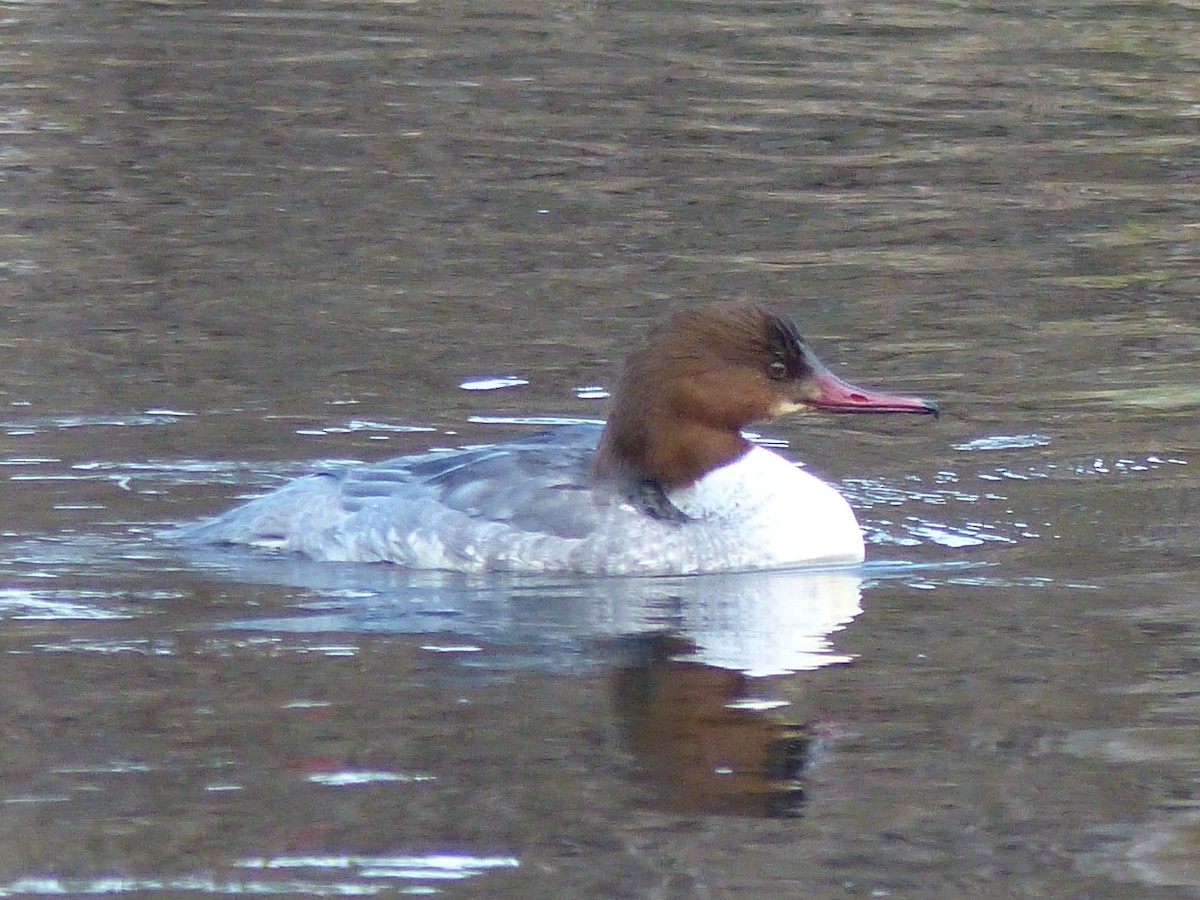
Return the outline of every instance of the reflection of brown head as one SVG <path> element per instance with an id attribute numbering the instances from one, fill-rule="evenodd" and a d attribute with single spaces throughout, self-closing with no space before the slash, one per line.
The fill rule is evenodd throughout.
<path id="1" fill-rule="evenodd" d="M 799 781 L 811 743 L 807 729 L 778 723 L 763 711 L 730 706 L 745 697 L 748 678 L 739 672 L 670 658 L 689 648 L 681 639 L 661 635 L 650 639 L 650 660 L 620 670 L 613 685 L 616 710 L 627 750 L 635 757 L 661 804 L 673 812 L 770 816 L 798 815 L 804 795 Z"/>

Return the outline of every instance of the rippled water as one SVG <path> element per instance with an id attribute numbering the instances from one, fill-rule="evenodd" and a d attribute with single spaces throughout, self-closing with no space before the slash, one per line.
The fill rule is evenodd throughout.
<path id="1" fill-rule="evenodd" d="M 569 1 L 551 4 L 0 4 L 0 652 L 0 897 L 57 894 L 534 897 L 1191 897 L 1199 892 L 1198 528 L 1200 26 L 1194 3 L 1006 5 L 675 2 L 646 7 Z M 481 443 L 603 415 L 616 364 L 652 319 L 699 298 L 766 300 L 795 316 L 826 362 L 862 382 L 938 398 L 941 421 L 805 418 L 763 426 L 757 437 L 841 486 L 860 512 L 870 559 L 862 569 L 665 579 L 486 578 L 221 553 L 184 555 L 155 537 L 162 525 L 209 514 L 321 464 Z"/>

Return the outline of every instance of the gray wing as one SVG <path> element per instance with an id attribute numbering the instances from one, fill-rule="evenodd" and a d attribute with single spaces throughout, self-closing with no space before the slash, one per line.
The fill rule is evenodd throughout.
<path id="1" fill-rule="evenodd" d="M 477 519 L 504 523 L 522 530 L 555 534 L 565 537 L 583 536 L 596 525 L 596 500 L 607 501 L 602 491 L 598 497 L 587 474 L 599 427 L 571 426 L 512 442 L 480 448 L 400 458 L 346 471 L 341 484 L 346 511 L 352 512 L 393 499 L 425 497 Z"/>
<path id="2" fill-rule="evenodd" d="M 388 518 L 389 511 L 433 507 L 454 510 L 474 520 L 502 523 L 521 530 L 577 538 L 593 530 L 602 510 L 621 498 L 590 486 L 587 470 L 600 427 L 587 425 L 564 427 L 516 441 L 484 447 L 400 457 L 368 465 L 326 470 L 297 480 L 265 496 L 257 498 L 212 520 L 183 528 L 180 537 L 203 542 L 282 546 L 302 534 L 319 534 L 345 525 L 361 515 L 376 521 Z"/>

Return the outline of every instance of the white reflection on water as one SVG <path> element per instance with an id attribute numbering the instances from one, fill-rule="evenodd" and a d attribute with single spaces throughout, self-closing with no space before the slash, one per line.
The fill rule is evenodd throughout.
<path id="1" fill-rule="evenodd" d="M 489 391 L 522 386 L 530 384 L 527 379 L 514 376 L 496 376 L 494 377 L 483 377 L 463 382 L 459 386 L 462 390 L 475 391 Z"/>
<path id="2" fill-rule="evenodd" d="M 478 857 L 456 854 L 434 854 L 425 856 L 370 856 L 348 855 L 313 856 L 286 856 L 238 861 L 236 865 L 246 868 L 275 869 L 309 868 L 316 869 L 356 869 L 369 870 L 374 877 L 392 877 L 457 879 L 468 878 L 490 869 L 520 867 L 519 859 L 510 856 Z"/>
<path id="3" fill-rule="evenodd" d="M 913 547 L 932 544 L 950 548 L 966 548 L 991 543 L 1015 544 L 1029 539 L 1059 538 L 1053 522 L 1031 522 L 1023 518 L 1006 495 L 990 488 L 1009 481 L 1017 491 L 1021 484 L 1047 480 L 1136 475 L 1169 466 L 1187 465 L 1187 460 L 1179 455 L 1150 453 L 1138 456 L 1087 459 L 1082 461 L 1046 462 L 1016 466 L 996 465 L 967 472 L 942 469 L 927 480 L 913 474 L 902 481 L 861 478 L 846 479 L 840 487 L 857 511 L 867 543 Z M 1040 434 L 1009 437 L 982 438 L 955 448 L 975 450 L 1009 448 L 1019 438 L 1033 442 Z M 933 507 L 939 510 L 936 518 L 922 512 L 893 517 L 886 514 L 888 508 L 921 509 Z M 980 482 L 980 490 L 968 489 L 972 481 Z"/>
<path id="4" fill-rule="evenodd" d="M 577 665 L 587 646 L 601 639 L 672 632 L 693 648 L 682 658 L 759 677 L 808 670 L 851 660 L 837 651 L 832 636 L 861 613 L 861 573 L 858 568 L 796 569 L 671 578 L 617 578 L 558 580 L 499 577 L 475 581 L 436 573 L 416 573 L 393 567 L 327 564 L 223 552 L 228 571 L 206 570 L 244 582 L 279 583 L 305 588 L 317 595 L 298 602 L 286 615 L 229 621 L 220 628 L 294 636 L 357 633 L 454 634 L 422 646 L 431 653 L 478 656 L 484 649 L 471 638 L 485 641 L 494 652 L 508 646 L 535 655 L 541 667 Z M 352 583 L 357 590 L 348 596 L 342 583 Z M 504 664 L 489 654 L 490 664 Z"/>
<path id="5" fill-rule="evenodd" d="M 869 544 L 892 544 L 900 546 L 917 546 L 932 544 L 953 548 L 978 546 L 987 543 L 1016 543 L 1020 538 L 1036 536 L 1014 522 L 1001 519 L 981 521 L 978 509 L 982 504 L 1004 502 L 1007 498 L 993 493 L 974 492 L 950 485 L 960 481 L 957 474 L 943 471 L 936 474 L 933 487 L 924 487 L 916 480 L 897 485 L 880 479 L 848 479 L 842 487 L 856 510 L 876 514 L 859 516 L 865 539 Z M 910 509 L 914 506 L 947 508 L 937 519 L 917 514 L 889 517 L 885 512 L 889 507 Z M 953 514 L 955 506 L 970 507 L 969 518 L 956 521 Z"/>
<path id="6" fill-rule="evenodd" d="M 126 760 L 114 760 L 106 763 L 91 765 L 58 767 L 50 770 L 57 774 L 88 775 L 141 774 L 153 771 L 153 767 L 145 763 Z"/>
<path id="7" fill-rule="evenodd" d="M 420 773 L 405 773 L 382 771 L 361 771 L 343 770 L 343 771 L 319 773 L 308 776 L 306 780 L 312 783 L 326 786 L 339 787 L 366 785 L 385 783 L 415 783 L 436 781 L 436 776 Z"/>
<path id="8" fill-rule="evenodd" d="M 599 386 L 589 385 L 577 387 L 575 390 L 576 398 L 583 400 L 601 400 L 609 398 L 610 394 L 606 388 Z"/>
<path id="9" fill-rule="evenodd" d="M 955 450 L 968 452 L 975 451 L 987 451 L 1017 449 L 1024 449 L 1050 445 L 1051 437 L 1035 433 L 1033 434 L 1003 435 L 986 436 L 974 439 L 952 446 Z"/>
<path id="10" fill-rule="evenodd" d="M 175 641 L 168 639 L 98 640 L 76 639 L 61 642 L 47 643 L 35 643 L 30 645 L 32 650 L 42 653 L 93 653 L 106 654 L 131 653 L 149 656 L 170 656 L 176 653 Z"/>
<path id="11" fill-rule="evenodd" d="M 0 590 L 0 617 L 19 620 L 90 620 L 133 619 L 134 615 L 125 611 L 80 601 L 95 600 L 112 600 L 108 592 L 84 591 L 48 591 L 11 588 Z"/>
<path id="12" fill-rule="evenodd" d="M 468 423 L 477 424 L 553 427 L 591 424 L 598 425 L 604 424 L 602 420 L 576 417 L 556 416 L 495 416 L 473 415 L 468 417 Z"/>
<path id="13" fill-rule="evenodd" d="M 68 429 L 92 427 L 134 427 L 168 425 L 177 423 L 181 418 L 195 417 L 196 413 L 163 409 L 151 409 L 143 412 L 112 416 L 80 415 L 33 417 L 16 421 L 0 422 L 0 426 L 10 435 L 29 435 L 52 429 Z"/>
<path id="14" fill-rule="evenodd" d="M 162 892 L 263 896 L 297 895 L 318 897 L 371 896 L 395 893 L 394 879 L 433 883 L 468 879 L 492 870 L 518 868 L 521 862 L 513 856 L 477 856 L 441 853 L 428 855 L 362 856 L 358 855 L 270 857 L 243 859 L 232 863 L 239 868 L 263 871 L 312 870 L 312 877 L 303 880 L 221 879 L 209 876 L 186 876 L 166 878 L 126 878 L 122 877 L 70 878 L 47 876 L 22 878 L 0 886 L 0 897 L 41 896 L 92 896 L 112 894 Z M 332 872 L 345 873 L 340 880 L 321 881 L 319 875 Z M 424 892 L 406 888 L 403 893 Z M 369 879 L 390 880 L 373 883 Z"/>
<path id="15" fill-rule="evenodd" d="M 304 435 L 348 434 L 358 432 L 383 432 L 373 437 L 384 439 L 393 433 L 404 434 L 437 432 L 436 428 L 428 426 L 388 423 L 370 420 L 351 419 L 343 425 L 331 425 L 311 428 L 297 429 L 296 434 Z"/>

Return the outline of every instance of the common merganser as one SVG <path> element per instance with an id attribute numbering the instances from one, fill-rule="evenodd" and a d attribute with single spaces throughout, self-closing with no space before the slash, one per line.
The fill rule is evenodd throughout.
<path id="1" fill-rule="evenodd" d="M 598 574 L 683 574 L 811 564 L 852 564 L 864 560 L 864 542 L 852 508 L 835 489 L 741 434 L 754 421 L 806 409 L 834 412 L 938 414 L 932 401 L 871 392 L 842 381 L 821 364 L 789 318 L 747 303 L 721 303 L 686 309 L 668 317 L 628 359 L 614 392 L 608 424 L 566 426 L 525 439 L 483 448 L 421 454 L 310 475 L 183 532 L 190 539 L 300 553 L 316 560 L 390 562 L 412 567 L 459 570 L 562 571 Z"/>

